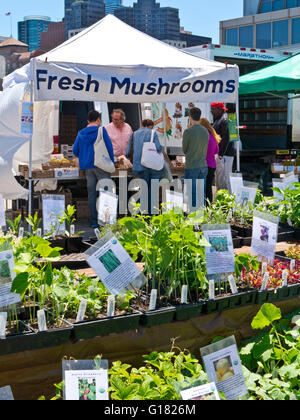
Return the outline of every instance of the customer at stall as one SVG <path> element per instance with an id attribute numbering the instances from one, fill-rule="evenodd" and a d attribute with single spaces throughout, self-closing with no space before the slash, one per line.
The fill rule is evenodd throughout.
<path id="1" fill-rule="evenodd" d="M 197 205 L 197 180 L 204 180 L 204 198 L 205 200 L 206 184 L 206 180 L 208 171 L 207 160 L 206 162 L 209 139 L 209 135 L 207 130 L 200 124 L 201 116 L 201 110 L 195 107 L 190 109 L 189 116 L 191 127 L 186 130 L 183 135 L 183 151 L 186 157 L 185 180 L 192 180 L 192 205 L 195 209 Z"/>
<path id="2" fill-rule="evenodd" d="M 234 143 L 230 141 L 230 136 L 228 122 L 226 113 L 228 110 L 223 103 L 211 103 L 211 111 L 213 115 L 214 122 L 213 127 L 217 133 L 221 137 L 221 141 L 219 147 L 219 155 L 217 160 L 216 177 L 216 184 L 217 190 L 225 189 L 231 192 L 230 179 L 230 173 L 232 173 L 233 168 L 233 164 L 235 152 Z"/>
<path id="3" fill-rule="evenodd" d="M 162 180 L 163 170 L 159 171 L 155 170 L 144 167 L 141 162 L 142 161 L 143 145 L 151 141 L 152 133 L 154 129 L 154 122 L 151 120 L 142 120 L 142 127 L 138 130 L 134 132 L 130 138 L 126 153 L 126 157 L 132 161 L 133 165 L 133 175 L 136 177 L 146 181 L 148 188 L 148 214 L 152 214 L 152 210 L 151 201 L 152 198 L 151 193 L 151 186 L 152 180 Z M 157 152 L 162 152 L 163 148 L 160 143 L 158 137 L 157 133 L 155 132 L 153 140 L 154 144 L 156 148 Z"/>
<path id="4" fill-rule="evenodd" d="M 73 147 L 73 153 L 79 160 L 79 165 L 81 170 L 85 170 L 86 180 L 87 178 L 88 199 L 91 217 L 91 227 L 96 228 L 98 227 L 98 214 L 96 206 L 97 196 L 97 184 L 99 180 L 109 178 L 112 176 L 108 173 L 103 171 L 95 166 L 95 158 L 94 145 L 97 139 L 99 128 L 101 125 L 101 115 L 96 111 L 90 111 L 88 115 L 88 126 L 79 132 L 75 143 Z M 103 138 L 112 162 L 114 162 L 113 145 L 106 130 L 103 126 Z"/>
<path id="5" fill-rule="evenodd" d="M 222 138 L 217 134 L 215 130 L 210 123 L 205 117 L 200 120 L 201 125 L 207 129 L 209 133 L 209 142 L 208 146 L 207 159 L 208 173 L 206 183 L 206 198 L 209 203 L 213 203 L 213 193 L 212 189 L 215 176 L 216 168 L 216 158 L 219 152 L 219 144 Z"/>
<path id="6" fill-rule="evenodd" d="M 105 127 L 113 145 L 115 160 L 119 160 L 120 158 L 125 156 L 130 137 L 132 135 L 133 131 L 129 124 L 126 123 L 126 115 L 122 109 L 115 109 L 111 116 L 112 122 Z"/>

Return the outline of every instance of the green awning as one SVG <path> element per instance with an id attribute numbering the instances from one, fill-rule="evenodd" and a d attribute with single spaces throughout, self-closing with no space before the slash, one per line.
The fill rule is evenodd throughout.
<path id="1" fill-rule="evenodd" d="M 240 82 L 239 91 L 240 95 L 252 94 L 268 92 L 295 93 L 300 93 L 300 53 L 299 53 L 281 62 L 263 69 L 256 71 L 240 77 Z"/>

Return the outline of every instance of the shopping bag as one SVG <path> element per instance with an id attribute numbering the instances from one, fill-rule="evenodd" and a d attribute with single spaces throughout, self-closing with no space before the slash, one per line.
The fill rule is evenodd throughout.
<path id="1" fill-rule="evenodd" d="M 154 136 L 155 132 L 156 131 L 152 130 L 151 141 L 146 143 L 144 143 L 142 153 L 141 164 L 145 167 L 154 170 L 159 171 L 163 169 L 164 165 L 164 157 L 162 153 L 157 152 L 156 146 L 154 143 Z"/>
<path id="2" fill-rule="evenodd" d="M 105 172 L 110 173 L 114 173 L 115 171 L 115 166 L 110 157 L 103 137 L 103 129 L 101 126 L 98 131 L 98 135 L 96 141 L 94 145 L 95 158 L 94 165 Z"/>

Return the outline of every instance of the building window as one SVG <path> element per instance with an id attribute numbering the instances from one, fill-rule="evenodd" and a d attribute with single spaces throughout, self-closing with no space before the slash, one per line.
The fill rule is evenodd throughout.
<path id="1" fill-rule="evenodd" d="M 300 2 L 297 0 L 286 0 L 287 9 L 288 8 L 293 8 L 298 6 L 298 2 L 300 6 Z"/>
<path id="2" fill-rule="evenodd" d="M 296 44 L 300 43 L 300 18 L 297 18 L 292 20 L 292 44 Z"/>
<path id="3" fill-rule="evenodd" d="M 239 45 L 243 47 L 247 47 L 252 48 L 253 46 L 253 26 L 245 26 L 239 28 Z"/>
<path id="4" fill-rule="evenodd" d="M 264 13 L 271 12 L 272 10 L 272 0 L 263 0 L 260 11 L 260 13 Z"/>
<path id="5" fill-rule="evenodd" d="M 271 48 L 271 23 L 265 23 L 261 24 L 258 24 L 256 28 L 256 47 L 265 49 L 266 48 Z"/>
<path id="6" fill-rule="evenodd" d="M 273 4 L 272 9 L 274 11 L 281 10 L 285 9 L 285 3 L 284 5 L 285 1 L 283 0 L 273 0 Z"/>
<path id="7" fill-rule="evenodd" d="M 225 40 L 226 45 L 237 46 L 238 46 L 238 28 L 233 28 L 231 29 L 227 29 L 226 32 L 226 42 Z"/>
<path id="8" fill-rule="evenodd" d="M 277 47 L 284 46 L 289 44 L 289 21 L 287 20 L 283 20 L 279 21 L 273 22 L 273 47 Z"/>

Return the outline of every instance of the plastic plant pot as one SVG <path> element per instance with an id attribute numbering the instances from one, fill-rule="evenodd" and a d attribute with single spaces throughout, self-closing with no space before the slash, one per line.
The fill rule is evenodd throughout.
<path id="1" fill-rule="evenodd" d="M 156 326 L 165 324 L 172 323 L 175 317 L 176 309 L 173 305 L 168 307 L 162 308 L 151 311 L 146 311 L 142 310 L 141 326 L 142 325 L 148 327 Z"/>
<path id="2" fill-rule="evenodd" d="M 5 356 L 3 355 L 18 353 L 31 350 L 33 346 L 31 341 L 34 340 L 35 332 L 24 323 L 21 321 L 19 321 L 20 332 L 15 334 L 8 334 L 4 340 L 0 340 L 0 356 Z"/>
<path id="3" fill-rule="evenodd" d="M 216 297 L 216 298 L 212 300 L 208 300 L 206 304 L 206 308 L 205 313 L 208 314 L 215 312 L 222 312 L 222 311 L 231 309 L 231 296 L 228 296 L 224 297 Z"/>
<path id="4" fill-rule="evenodd" d="M 231 300 L 230 305 L 232 309 L 240 307 L 242 307 L 255 304 L 256 300 L 257 291 L 255 290 L 251 290 L 253 291 L 249 291 L 236 294 L 231 296 Z"/>
<path id="5" fill-rule="evenodd" d="M 106 336 L 113 333 L 118 333 L 135 330 L 139 328 L 142 313 L 138 311 L 133 311 L 136 313 L 109 318 L 105 318 L 93 321 L 85 321 L 78 323 L 73 323 L 72 338 L 73 341 L 77 341 L 83 339 L 90 339 L 103 336 Z"/>
<path id="6" fill-rule="evenodd" d="M 175 320 L 180 321 L 188 320 L 194 318 L 201 316 L 204 311 L 205 305 L 206 305 L 205 301 L 193 304 L 184 304 L 176 306 L 175 305 L 176 311 L 175 316 Z"/>

